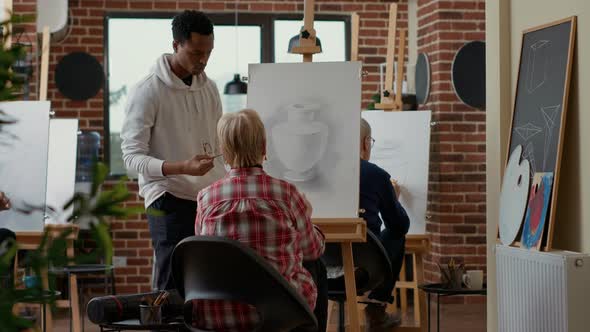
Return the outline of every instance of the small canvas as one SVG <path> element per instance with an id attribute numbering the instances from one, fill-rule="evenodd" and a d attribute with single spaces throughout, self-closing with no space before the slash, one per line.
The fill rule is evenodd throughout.
<path id="1" fill-rule="evenodd" d="M 313 218 L 358 218 L 360 153 L 359 146 L 361 93 L 360 62 L 315 63 L 250 64 L 249 70 L 248 107 L 258 111 L 264 123 L 267 137 L 267 160 L 263 166 L 268 175 L 291 182 L 308 197 L 313 207 Z"/>
<path id="2" fill-rule="evenodd" d="M 46 213 L 48 223 L 60 223 L 66 221 L 73 211 L 73 206 L 64 211 L 62 207 L 72 198 L 74 194 L 76 166 L 78 119 L 50 119 L 49 141 L 48 162 L 47 178 Z"/>
<path id="3" fill-rule="evenodd" d="M 534 173 L 533 182 L 530 191 L 523 229 L 521 239 L 521 246 L 530 249 L 540 249 L 547 218 L 553 183 L 553 173 L 549 172 L 545 173 Z"/>
<path id="4" fill-rule="evenodd" d="M 0 125 L 0 190 L 5 192 L 11 202 L 12 208 L 7 211 L 0 212 L 0 227 L 9 229 L 13 231 L 42 231 L 44 226 L 44 213 L 46 194 L 49 118 L 50 103 L 46 101 L 20 101 L 16 102 L 0 102 L 0 120 L 15 123 Z"/>
<path id="5" fill-rule="evenodd" d="M 431 111 L 388 112 L 380 111 L 363 111 L 362 116 L 370 125 L 372 130 L 371 135 L 375 140 L 371 153 L 370 161 L 387 171 L 393 179 L 397 181 L 401 190 L 399 201 L 405 209 L 410 219 L 409 234 L 425 234 L 429 164 Z"/>

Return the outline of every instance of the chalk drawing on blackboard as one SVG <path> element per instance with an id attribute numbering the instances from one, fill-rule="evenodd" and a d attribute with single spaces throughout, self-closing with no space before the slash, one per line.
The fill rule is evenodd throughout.
<path id="1" fill-rule="evenodd" d="M 547 51 L 552 43 L 548 40 L 539 40 L 530 46 L 528 51 L 527 74 L 527 89 L 529 93 L 532 93 L 544 84 L 547 78 L 547 72 L 549 60 L 548 52 Z"/>
<path id="2" fill-rule="evenodd" d="M 536 172 L 536 166 L 534 152 L 534 146 L 532 142 L 529 142 L 526 146 L 524 151 L 523 154 L 523 158 L 529 161 L 531 169 L 530 178 L 532 179 L 534 175 Z"/>
<path id="3" fill-rule="evenodd" d="M 532 122 L 531 124 L 530 122 L 526 124 L 515 128 L 516 133 L 520 136 L 526 141 L 527 141 L 534 136 L 539 133 L 543 130 L 541 127 L 535 126 Z"/>
<path id="4" fill-rule="evenodd" d="M 550 147 L 553 131 L 556 127 L 556 118 L 561 106 L 561 104 L 553 106 L 540 107 L 542 112 L 545 123 L 546 132 L 545 137 L 544 153 L 543 164 L 543 169 L 545 169 L 548 155 L 548 151 Z"/>

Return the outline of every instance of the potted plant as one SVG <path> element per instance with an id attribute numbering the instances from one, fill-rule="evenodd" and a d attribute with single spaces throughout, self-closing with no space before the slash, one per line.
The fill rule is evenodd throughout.
<path id="1" fill-rule="evenodd" d="M 112 263 L 113 249 L 108 222 L 109 217 L 121 217 L 144 212 L 143 208 L 133 207 L 124 207 L 122 203 L 128 199 L 131 195 L 122 179 L 110 189 L 101 191 L 101 187 L 107 176 L 108 170 L 104 164 L 96 162 L 94 166 L 92 181 L 92 191 L 88 194 L 76 193 L 63 209 L 65 210 L 70 206 L 74 206 L 74 213 L 66 218 L 71 222 L 75 222 L 81 218 L 92 220 L 90 234 L 96 244 L 96 248 L 91 252 L 78 255 L 73 259 L 68 258 L 64 253 L 67 246 L 67 241 L 73 230 L 68 228 L 56 236 L 49 236 L 47 230 L 43 236 L 37 250 L 26 251 L 23 264 L 27 266 L 25 278 L 0 287 L 0 331 L 6 332 L 19 331 L 33 327 L 33 322 L 17 315 L 13 311 L 14 305 L 24 299 L 28 302 L 45 303 L 53 304 L 54 298 L 45 296 L 43 285 L 51 283 L 42 279 L 47 275 L 41 272 L 46 271 L 51 267 L 62 266 L 73 263 L 83 263 L 101 258 L 107 265 Z M 3 42 L 0 48 L 0 101 L 13 100 L 19 96 L 21 89 L 22 83 L 12 69 L 16 61 L 24 56 L 24 51 L 21 45 L 17 44 L 7 48 Z M 15 241 L 8 240 L 2 247 L 0 258 L 0 275 L 9 275 L 13 273 L 11 266 L 17 253 L 18 245 Z M 5 30 L 12 24 L 17 24 L 30 21 L 33 17 L 27 16 L 12 15 L 8 21 L 0 23 Z M 11 125 L 14 121 L 1 116 L 2 112 L 0 109 L 0 140 L 2 136 L 2 127 Z M 33 207 L 37 209 L 46 207 Z"/>

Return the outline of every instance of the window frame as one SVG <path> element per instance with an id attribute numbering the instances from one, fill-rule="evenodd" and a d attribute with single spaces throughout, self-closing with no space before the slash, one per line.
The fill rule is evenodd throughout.
<path id="1" fill-rule="evenodd" d="M 178 12 L 116 11 L 107 11 L 104 16 L 103 21 L 103 65 L 105 76 L 103 91 L 103 140 L 104 144 L 103 149 L 103 159 L 109 168 L 109 179 L 117 178 L 125 174 L 112 173 L 110 170 L 111 166 L 110 117 L 110 96 L 109 83 L 110 79 L 109 62 L 109 30 L 108 25 L 110 19 L 172 19 Z M 274 24 L 275 20 L 296 20 L 303 21 L 303 15 L 299 13 L 256 13 L 238 12 L 238 26 L 260 26 L 261 30 L 261 63 L 274 63 Z M 344 22 L 345 48 L 345 57 L 346 61 L 350 61 L 351 35 L 351 16 L 344 14 L 319 14 L 315 16 L 315 20 L 322 21 L 338 21 Z M 235 12 L 211 12 L 206 14 L 212 21 L 214 25 L 218 25 L 235 26 Z M 293 36 L 298 32 L 294 31 Z"/>

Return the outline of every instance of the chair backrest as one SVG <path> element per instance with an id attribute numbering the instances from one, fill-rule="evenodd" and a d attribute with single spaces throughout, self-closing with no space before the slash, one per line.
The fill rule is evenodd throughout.
<path id="1" fill-rule="evenodd" d="M 361 282 L 357 282 L 357 293 L 360 294 L 373 289 L 380 285 L 383 281 L 393 278 L 392 265 L 384 248 L 377 237 L 369 230 L 367 230 L 366 238 L 366 242 L 353 243 L 352 247 L 354 264 L 355 268 L 361 270 L 361 274 L 367 277 Z M 325 251 L 322 258 L 327 267 L 334 267 L 343 265 L 342 261 L 341 246 L 337 243 L 327 243 Z"/>
<path id="2" fill-rule="evenodd" d="M 0 277 L 0 287 L 13 287 L 14 283 L 15 269 L 14 265 L 15 261 L 15 256 L 10 259 L 9 265 L 4 268 L 6 268 L 4 272 Z M 2 256 L 8 252 L 10 248 L 8 241 L 16 241 L 16 234 L 10 230 L 4 228 L 0 228 L 0 256 Z"/>
<path id="3" fill-rule="evenodd" d="M 172 255 L 172 274 L 180 295 L 184 297 L 185 303 L 195 299 L 208 300 L 222 300 L 239 301 L 254 306 L 262 319 L 260 331 L 290 331 L 296 328 L 312 331 L 317 330 L 317 322 L 313 313 L 303 298 L 282 276 L 279 272 L 252 249 L 237 241 L 221 237 L 205 236 L 195 236 L 184 239 L 176 246 Z M 185 322 L 190 326 L 191 322 L 185 317 Z"/>

